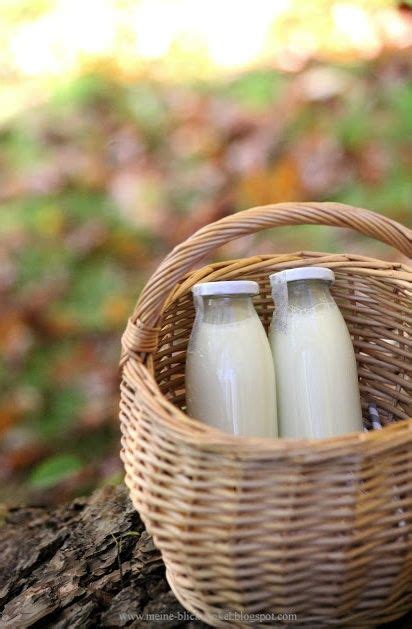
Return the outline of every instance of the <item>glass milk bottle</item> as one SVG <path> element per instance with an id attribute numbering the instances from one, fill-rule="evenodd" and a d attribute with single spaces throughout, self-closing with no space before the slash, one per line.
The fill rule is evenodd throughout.
<path id="1" fill-rule="evenodd" d="M 317 267 L 305 267 L 280 272 L 270 276 L 273 297 L 276 308 L 271 325 L 269 337 L 274 361 L 277 381 L 278 415 L 280 437 L 292 438 L 325 438 L 362 430 L 362 415 L 354 349 L 344 319 L 331 294 L 329 288 L 335 278 L 333 270 Z"/>
<path id="2" fill-rule="evenodd" d="M 263 327 L 252 302 L 252 296 L 259 293 L 258 283 L 251 281 L 220 281 L 196 284 L 192 289 L 196 311 L 196 316 L 187 352 L 186 373 L 186 390 L 187 410 L 189 415 L 221 430 L 238 435 L 262 437 L 277 437 L 277 431 L 275 374 L 269 343 Z"/>

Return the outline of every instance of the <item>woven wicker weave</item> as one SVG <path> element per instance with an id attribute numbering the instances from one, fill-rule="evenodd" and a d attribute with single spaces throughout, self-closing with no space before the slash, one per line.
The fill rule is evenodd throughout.
<path id="1" fill-rule="evenodd" d="M 267 255 L 213 264 L 187 274 L 190 269 L 216 247 L 239 236 L 278 225 L 318 224 L 348 227 L 389 244 L 410 257 L 412 253 L 412 231 L 374 212 L 333 203 L 287 203 L 250 209 L 203 228 L 169 254 L 146 285 L 123 337 L 121 400 L 122 456 L 132 500 L 162 553 L 170 584 L 179 601 L 189 610 L 213 626 L 246 626 L 254 622 L 248 614 L 293 613 L 298 617 L 287 625 L 301 624 L 316 627 L 326 624 L 371 626 L 398 617 L 412 608 L 412 420 L 402 421 L 412 416 L 412 268 L 355 255 L 338 255 L 304 252 L 288 255 Z M 350 330 L 356 352 L 363 407 L 371 400 L 376 401 L 385 429 L 316 441 L 269 440 L 233 437 L 186 417 L 184 379 L 185 355 L 194 315 L 190 287 L 200 280 L 252 278 L 260 284 L 261 293 L 254 303 L 266 328 L 273 308 L 268 279 L 269 272 L 305 265 L 332 267 L 337 279 L 332 290 Z"/>

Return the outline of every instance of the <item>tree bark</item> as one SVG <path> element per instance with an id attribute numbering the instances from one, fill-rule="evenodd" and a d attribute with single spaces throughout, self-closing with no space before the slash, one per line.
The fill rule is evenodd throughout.
<path id="1" fill-rule="evenodd" d="M 76 499 L 72 503 L 55 508 L 23 507 L 9 509 L 0 519 L 0 628 L 19 629 L 29 627 L 52 627 L 60 629 L 99 627 L 172 627 L 203 628 L 208 626 L 191 617 L 176 600 L 165 579 L 164 568 L 160 556 L 129 499 L 125 487 L 106 487 L 87 498 Z M 404 629 L 412 626 L 412 617 L 385 626 Z"/>
<path id="2" fill-rule="evenodd" d="M 161 621 L 163 627 L 207 627 L 199 621 L 192 620 L 175 598 L 165 580 L 164 569 L 160 556 L 129 499 L 125 487 L 107 487 L 88 498 L 82 498 L 54 509 L 33 507 L 12 508 L 6 512 L 0 525 L 0 628 L 50 627 L 65 628 L 82 627 L 159 627 L 160 615 L 165 614 L 166 621 Z"/>

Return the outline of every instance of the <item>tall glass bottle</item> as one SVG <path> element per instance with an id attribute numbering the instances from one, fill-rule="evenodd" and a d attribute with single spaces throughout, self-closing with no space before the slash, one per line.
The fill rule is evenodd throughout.
<path id="1" fill-rule="evenodd" d="M 274 360 L 277 382 L 278 414 L 280 437 L 317 438 L 330 437 L 362 430 L 362 415 L 354 350 L 345 321 L 330 292 L 330 286 L 335 278 L 332 270 L 319 267 L 304 267 L 280 272 L 270 276 L 273 296 L 276 308 L 273 318 L 269 335 Z"/>
<path id="2" fill-rule="evenodd" d="M 253 305 L 252 296 L 259 293 L 258 283 L 251 281 L 221 281 L 196 284 L 192 290 L 195 302 L 196 316 L 187 352 L 186 375 L 186 394 L 188 414 L 226 432 L 244 436 L 277 437 L 277 431 L 275 373 L 269 345 L 264 329 Z"/>

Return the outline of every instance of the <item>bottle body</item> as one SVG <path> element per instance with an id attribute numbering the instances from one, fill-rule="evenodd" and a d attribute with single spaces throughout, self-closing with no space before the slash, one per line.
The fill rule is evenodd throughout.
<path id="1" fill-rule="evenodd" d="M 288 438 L 325 438 L 362 430 L 362 416 L 355 355 L 349 332 L 341 313 L 330 293 L 328 283 L 320 280 L 299 280 L 286 283 L 287 297 L 283 313 L 275 312 L 269 335 L 277 378 L 278 416 L 280 436 Z"/>
<path id="2" fill-rule="evenodd" d="M 186 389 L 187 411 L 191 416 L 226 432 L 244 436 L 277 437 L 276 388 L 274 368 L 269 343 L 250 296 L 240 295 L 226 296 L 196 297 L 195 302 L 197 312 L 187 352 L 186 371 Z"/>

